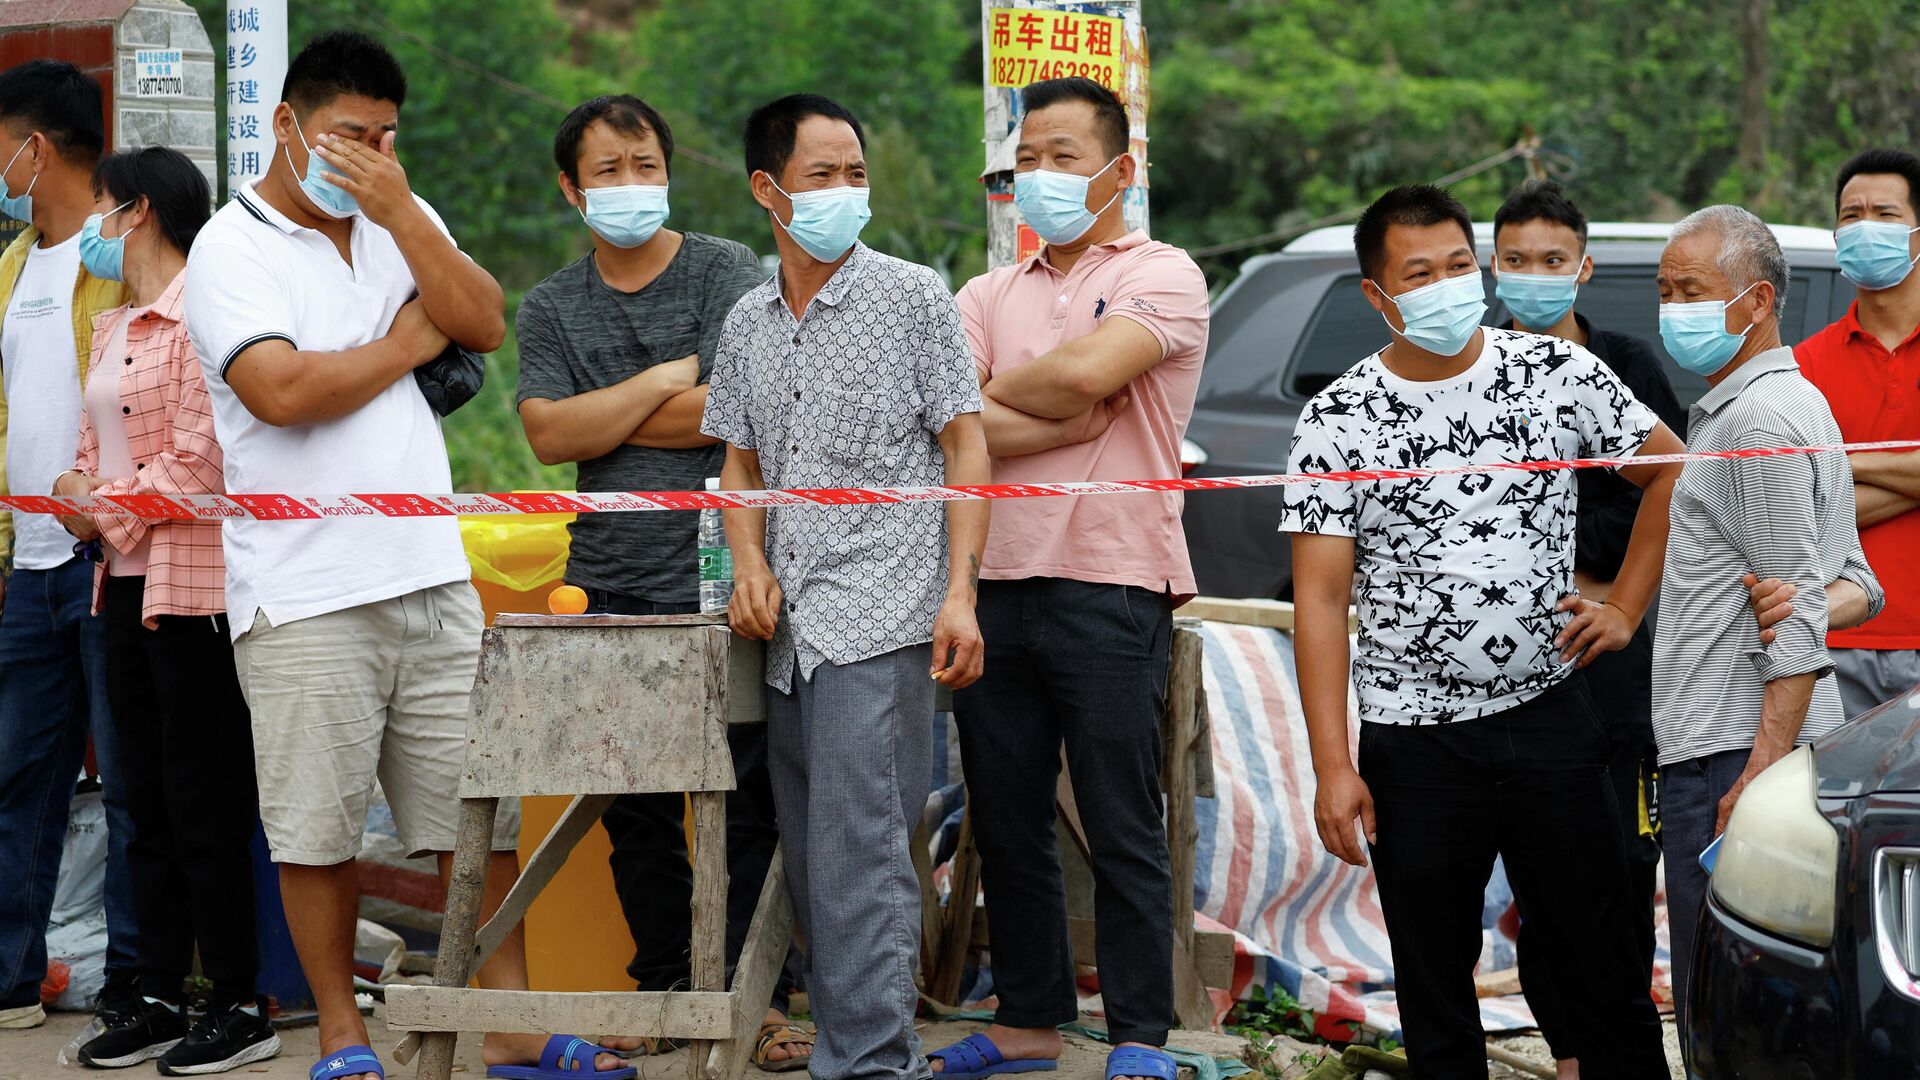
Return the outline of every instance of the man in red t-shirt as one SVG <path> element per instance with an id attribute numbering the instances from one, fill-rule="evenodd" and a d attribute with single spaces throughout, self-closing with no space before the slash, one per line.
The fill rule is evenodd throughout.
<path id="1" fill-rule="evenodd" d="M 1860 292 L 1846 315 L 1795 349 L 1802 373 L 1826 395 L 1843 437 L 1850 443 L 1920 438 L 1920 275 L 1912 271 L 1920 256 L 1920 157 L 1899 150 L 1875 149 L 1856 155 L 1839 171 L 1835 241 L 1840 269 Z M 1920 545 L 1920 452 L 1864 452 L 1851 455 L 1856 491 L 1858 525 L 1865 555 L 1886 590 L 1886 608 L 1879 617 L 1854 629 L 1832 631 L 1828 638 L 1848 718 L 1907 692 L 1920 682 L 1920 562 L 1911 555 Z"/>

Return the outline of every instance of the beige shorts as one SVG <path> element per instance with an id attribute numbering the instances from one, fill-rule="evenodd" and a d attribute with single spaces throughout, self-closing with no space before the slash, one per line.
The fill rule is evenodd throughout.
<path id="1" fill-rule="evenodd" d="M 453 850 L 460 818 L 458 788 L 463 771 L 470 698 L 477 671 L 484 616 L 472 585 L 461 581 L 274 627 L 262 612 L 235 644 L 236 667 L 251 713 L 261 817 L 274 861 L 323 867 L 353 860 L 360 852 L 374 779 L 378 778 L 409 857 Z M 502 799 L 494 833 L 495 850 L 513 850 L 517 845 L 520 822 L 518 800 Z"/>

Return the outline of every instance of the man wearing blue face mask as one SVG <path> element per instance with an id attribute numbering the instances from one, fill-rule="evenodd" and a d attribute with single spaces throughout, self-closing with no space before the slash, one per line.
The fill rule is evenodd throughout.
<path id="1" fill-rule="evenodd" d="M 1494 215 L 1495 292 L 1512 316 L 1511 329 L 1568 340 L 1592 353 L 1674 432 L 1685 430 L 1685 416 L 1655 352 L 1640 338 L 1596 327 L 1575 308 L 1579 289 L 1593 276 L 1593 258 L 1586 250 L 1588 219 L 1552 181 L 1530 181 L 1508 198 Z M 1598 656 L 1587 670 L 1589 685 L 1613 750 L 1609 767 L 1627 851 L 1642 966 L 1651 974 L 1655 951 L 1655 890 L 1661 851 L 1652 831 L 1654 743 L 1651 716 L 1652 627 L 1643 622 L 1625 648 Z M 1642 491 L 1611 470 L 1587 469 L 1577 473 L 1578 509 L 1574 563 L 1576 587 L 1583 598 L 1605 602 L 1624 561 Z M 1523 987 L 1543 1034 L 1561 1062 L 1571 1061 L 1565 1009 L 1530 925 L 1522 923 L 1518 946 Z"/>
<path id="2" fill-rule="evenodd" d="M 1638 943 L 1616 801 L 1605 771 L 1612 752 L 1580 667 L 1630 642 L 1658 584 L 1675 465 L 1630 465 L 1620 474 L 1645 491 L 1620 570 L 1605 604 L 1574 593 L 1575 483 L 1571 472 L 1496 471 L 1378 483 L 1326 481 L 1287 486 L 1281 530 L 1293 534 L 1298 681 L 1314 756 L 1316 825 L 1327 851 L 1358 867 L 1373 857 L 1411 1065 L 1417 1077 L 1486 1076 L 1485 1050 L 1471 978 L 1481 947 L 1481 900 L 1496 857 L 1500 857 L 1550 970 L 1579 973 L 1562 987 L 1568 1021 L 1565 1051 L 1592 1077 L 1665 1077 L 1660 1029 Z M 1678 438 L 1585 348 L 1563 339 L 1480 326 L 1486 308 L 1469 216 L 1450 192 L 1420 184 L 1388 191 L 1363 214 L 1354 235 L 1366 296 L 1393 334 L 1390 344 L 1340 376 L 1311 400 L 1294 433 L 1289 470 L 1310 473 L 1663 454 L 1684 449 Z M 1357 689 L 1361 725 L 1357 765 L 1349 748 L 1348 686 Z M 1358 648 L 1349 664 L 1348 605 L 1358 602 Z"/>
<path id="3" fill-rule="evenodd" d="M 417 196 L 395 149 L 408 81 L 391 53 L 363 33 L 336 30 L 315 37 L 290 61 L 271 127 L 279 148 L 264 176 L 237 191 L 199 234 L 189 255 L 185 302 L 187 327 L 204 372 L 229 489 L 238 492 L 448 492 L 453 486 L 441 426 L 414 373 L 453 344 L 481 353 L 498 347 L 505 333 L 503 292 L 490 274 L 461 251 L 431 205 Z M 279 875 L 287 923 L 316 1003 L 321 1053 L 311 1080 L 369 1080 L 382 1074 L 354 999 L 351 958 L 358 897 L 356 865 L 376 776 L 409 856 L 433 856 L 443 877 L 450 874 L 459 817 L 458 786 L 483 619 L 456 521 L 449 517 L 364 519 L 308 512 L 305 520 L 227 520 L 223 525 L 227 599 L 236 666 L 251 711 L 262 823 Z M 580 1054 L 583 1075 L 633 1076 L 612 1054 L 586 1054 L 567 1038 L 496 1032 L 484 1037 L 485 1064 L 515 1069 Z M 494 834 L 482 910 L 495 909 L 517 877 L 518 801 L 504 800 Z M 476 973 L 482 987 L 525 989 L 525 948 L 517 933 Z"/>
<path id="4" fill-rule="evenodd" d="M 520 357 L 519 411 L 529 442 L 543 463 L 577 462 L 577 488 L 586 491 L 697 491 L 707 477 L 719 475 L 725 447 L 698 431 L 719 334 L 735 301 L 765 278 L 751 250 L 731 240 L 665 227 L 674 139 L 667 122 L 651 105 L 630 95 L 595 97 L 572 110 L 557 129 L 553 150 L 560 193 L 581 218 L 593 249 L 529 290 L 516 314 Z M 621 795 L 605 813 L 615 885 L 637 951 L 627 971 L 642 991 L 667 991 L 687 980 L 692 876 L 687 857 L 681 795 Z M 656 615 L 699 611 L 695 514 L 584 514 L 573 522 L 565 581 L 587 591 L 590 614 Z M 778 838 L 766 763 L 766 729 L 758 724 L 729 728 L 738 788 L 728 796 L 728 962 L 737 957 Z M 793 980 L 784 974 L 772 997 L 755 1060 L 766 1068 L 801 1067 L 807 1052 L 807 1032 L 788 1025 L 785 1011 Z M 629 1049 L 629 1039 L 608 1039 L 606 1045 Z"/>
<path id="5" fill-rule="evenodd" d="M 1675 1001 L 1683 1033 L 1687 1030 L 1689 962 L 1708 877 L 1698 858 L 1725 824 L 1748 781 L 1793 749 L 1838 727 L 1846 719 L 1825 634 L 1872 618 L 1885 597 L 1863 553 L 1856 525 L 1854 478 L 1844 457 L 1829 453 L 1688 462 L 1675 488 L 1655 647 L 1653 715 L 1662 779 L 1661 812 Z M 1659 266 L 1660 332 L 1675 362 L 1705 377 L 1712 387 L 1690 411 L 1689 436 L 1693 449 L 1706 452 L 1839 444 L 1842 438 L 1826 400 L 1802 375 L 1778 333 L 1790 275 L 1786 259 L 1770 228 L 1742 208 L 1722 204 L 1695 212 L 1676 224 Z M 1750 574 L 1796 586 L 1795 613 L 1763 637 L 1753 620 L 1746 591 L 1728 586 Z"/>
<path id="6" fill-rule="evenodd" d="M 726 509 L 725 528 L 736 571 L 729 618 L 735 633 L 768 641 L 765 671 L 770 772 L 818 1040 L 807 1068 L 814 1080 L 915 1080 L 929 1071 L 914 1025 L 920 898 L 908 842 L 931 785 L 934 684 L 959 689 L 979 678 L 984 656 L 973 603 L 989 516 L 985 501 Z M 955 300 L 935 271 L 875 252 L 857 240 L 868 215 L 864 132 L 850 110 L 820 95 L 796 94 L 760 107 L 748 119 L 744 141 L 752 195 L 769 216 L 780 257 L 778 275 L 744 295 L 728 317 L 719 342 L 701 430 L 727 442 L 722 489 L 979 485 L 990 480 L 979 390 Z"/>
<path id="7" fill-rule="evenodd" d="M 1858 289 L 1857 298 L 1844 317 L 1795 347 L 1802 374 L 1825 394 L 1842 435 L 1848 442 L 1912 439 L 1920 409 L 1920 274 L 1913 270 L 1920 253 L 1920 157 L 1902 150 L 1872 149 L 1855 156 L 1841 168 L 1836 186 L 1836 246 L 1840 270 Z M 1913 554 L 1920 546 L 1920 454 L 1867 452 L 1850 455 L 1857 500 L 1857 520 L 1865 553 L 1886 586 L 1887 608 L 1870 626 L 1832 633 L 1829 638 L 1846 713 L 1853 717 L 1910 689 L 1920 678 L 1920 561 Z"/>
<path id="8" fill-rule="evenodd" d="M 100 1009 L 110 1017 L 137 1011 L 132 881 L 127 869 L 132 819 L 125 801 L 118 739 L 107 706 L 105 623 L 91 612 L 92 567 L 54 516 L 0 512 L 0 601 L 8 605 L 0 624 L 0 864 L 15 878 L 0 894 L 0 1028 L 36 1026 L 45 1020 L 39 997 L 46 966 L 45 938 L 74 786 L 91 732 L 102 777 L 109 835 L 106 910 L 108 923 L 107 984 Z M 125 304 L 126 286 L 88 272 L 81 259 L 83 225 L 93 211 L 91 173 L 104 148 L 100 86 L 69 63 L 42 58 L 0 72 L 0 211 L 26 225 L 0 257 L 0 492 L 43 496 L 73 463 L 95 316 Z"/>

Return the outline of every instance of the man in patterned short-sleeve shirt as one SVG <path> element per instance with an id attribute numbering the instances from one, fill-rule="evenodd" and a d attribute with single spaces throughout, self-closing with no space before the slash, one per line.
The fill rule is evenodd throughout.
<path id="1" fill-rule="evenodd" d="M 983 654 L 972 608 L 988 517 L 986 503 L 972 500 L 825 506 L 794 498 L 763 508 L 725 512 L 737 583 L 729 619 L 740 634 L 766 640 L 770 766 L 790 888 L 806 948 L 806 971 L 819 1043 L 807 1067 L 815 1080 L 919 1080 L 930 1072 L 913 1026 L 921 896 L 908 845 L 931 779 L 933 683 L 959 688 L 979 678 Z M 868 216 L 863 133 L 847 109 L 818 95 L 795 95 L 764 106 L 748 120 L 746 161 L 756 201 L 772 216 L 782 264 L 775 278 L 746 294 L 729 315 L 718 345 L 702 430 L 728 443 L 723 489 L 983 485 L 989 475 L 978 385 L 955 301 L 934 271 L 874 252 L 855 239 Z"/>
<path id="2" fill-rule="evenodd" d="M 1617 805 L 1605 770 L 1611 751 L 1578 665 L 1629 642 L 1658 584 L 1675 464 L 1621 470 L 1645 491 L 1629 548 L 1606 604 L 1579 600 L 1573 591 L 1576 485 L 1572 471 L 1504 471 L 1368 483 L 1318 482 L 1287 487 L 1282 530 L 1294 534 L 1296 654 L 1318 785 L 1315 818 L 1326 849 L 1351 864 L 1365 865 L 1354 821 L 1371 847 L 1412 1067 L 1422 1077 L 1485 1076 L 1484 1046 L 1471 976 L 1480 952 L 1482 896 L 1497 855 L 1553 969 L 1582 973 L 1567 990 L 1573 1055 L 1588 1076 L 1653 1077 L 1667 1074 L 1659 1024 L 1637 951 Z M 1309 473 L 1672 453 L 1685 448 L 1596 356 L 1566 340 L 1480 326 L 1485 299 L 1467 211 L 1446 190 L 1418 185 L 1389 191 L 1364 214 L 1354 234 L 1368 298 L 1393 333 L 1390 345 L 1356 365 L 1313 398 L 1294 433 L 1290 469 Z M 1358 654 L 1351 666 L 1362 718 L 1356 771 L 1347 730 L 1349 600 L 1359 608 Z"/>

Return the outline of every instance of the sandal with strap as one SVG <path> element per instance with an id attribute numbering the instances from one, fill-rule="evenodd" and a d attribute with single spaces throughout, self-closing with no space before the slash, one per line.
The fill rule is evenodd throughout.
<path id="1" fill-rule="evenodd" d="M 804 1046 L 812 1049 L 815 1037 L 813 1033 L 790 1023 L 769 1023 L 762 1026 L 754 1051 L 753 1060 L 756 1067 L 765 1072 L 786 1072 L 806 1068 L 812 1053 L 796 1054 L 789 1050 L 790 1056 L 783 1060 L 769 1060 L 769 1054 L 772 1049 L 783 1046 L 792 1047 Z"/>
<path id="2" fill-rule="evenodd" d="M 634 1067 L 628 1066 L 611 1070 L 595 1070 L 595 1057 L 602 1053 L 618 1053 L 576 1036 L 554 1035 L 548 1039 L 536 1064 L 529 1066 L 490 1066 L 485 1075 L 496 1080 L 564 1080 L 570 1078 L 605 1080 L 635 1080 L 638 1074 Z"/>
<path id="3" fill-rule="evenodd" d="M 1107 1058 L 1105 1075 L 1107 1080 L 1114 1080 L 1118 1077 L 1150 1077 L 1156 1080 L 1176 1080 L 1178 1067 L 1172 1056 L 1160 1049 L 1135 1046 L 1120 1046 L 1111 1051 Z"/>
<path id="4" fill-rule="evenodd" d="M 386 1075 L 377 1056 L 370 1047 L 363 1045 L 348 1046 L 324 1057 L 310 1068 L 310 1080 L 339 1080 L 343 1078 L 371 1074 L 378 1076 L 385 1080 Z"/>
<path id="5" fill-rule="evenodd" d="M 965 1080 L 1006 1074 L 1057 1070 L 1057 1061 L 1050 1059 L 1007 1059 L 993 1042 L 983 1034 L 974 1034 L 928 1055 L 929 1060 L 942 1061 L 944 1068 L 935 1076 L 952 1080 Z"/>

